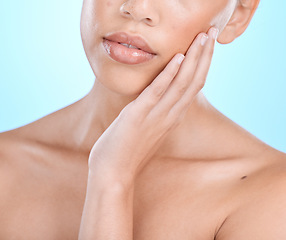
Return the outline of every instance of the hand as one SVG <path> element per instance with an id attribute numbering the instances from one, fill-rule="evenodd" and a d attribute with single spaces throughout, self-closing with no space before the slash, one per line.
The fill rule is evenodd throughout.
<path id="1" fill-rule="evenodd" d="M 208 35 L 204 33 L 200 33 L 193 42 L 189 49 L 183 62 L 181 63 L 184 57 L 182 54 L 176 54 L 163 70 L 154 80 L 134 101 L 130 103 L 123 109 L 119 115 L 98 140 L 92 148 L 89 159 L 89 166 L 90 174 L 103 181 L 117 181 L 127 184 L 134 181 L 135 177 L 146 164 L 159 147 L 161 142 L 169 131 L 176 126 L 184 116 L 197 93 L 201 90 L 204 85 L 212 59 L 214 45 L 218 30 L 212 27 L 208 32 Z"/>

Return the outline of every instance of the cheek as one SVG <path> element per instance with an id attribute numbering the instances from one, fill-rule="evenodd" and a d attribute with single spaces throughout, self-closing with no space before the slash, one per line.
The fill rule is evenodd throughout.
<path id="1" fill-rule="evenodd" d="M 178 0 L 178 4 L 169 7 L 168 15 L 164 15 L 165 20 L 164 25 L 169 30 L 165 32 L 169 35 L 165 37 L 170 45 L 167 46 L 166 49 L 174 49 L 174 52 L 180 52 L 185 54 L 195 38 L 199 33 L 203 32 L 207 32 L 212 25 L 212 19 L 223 5 L 220 1 L 228 1 L 224 0 L 214 1 L 214 3 L 210 4 L 210 1 L 202 0 L 193 1 L 187 0 Z"/>
<path id="2" fill-rule="evenodd" d="M 170 33 L 171 32 L 173 34 L 169 34 L 168 38 L 169 40 L 169 44 L 173 46 L 171 48 L 169 45 L 169 49 L 174 49 L 174 52 L 180 52 L 184 54 L 185 54 L 195 38 L 200 32 L 206 32 L 210 26 L 209 27 L 209 22 L 204 19 L 204 17 L 196 17 L 198 18 L 192 17 L 194 18 L 185 18 L 184 20 L 180 21 L 173 22 L 170 27 L 171 29 Z"/>
<path id="3" fill-rule="evenodd" d="M 215 10 L 201 4 L 192 8 L 187 8 L 181 5 L 169 7 L 164 5 L 164 9 L 160 24 L 156 30 L 150 28 L 146 28 L 144 33 L 149 39 L 153 46 L 159 53 L 158 60 L 151 64 L 143 66 L 127 66 L 116 63 L 107 58 L 101 45 L 102 38 L 107 32 L 120 29 L 124 29 L 129 23 L 119 16 L 120 1 L 107 0 L 103 1 L 99 0 L 85 0 L 83 6 L 81 20 L 81 32 L 84 49 L 88 60 L 95 75 L 107 88 L 111 89 L 115 92 L 127 95 L 134 95 L 138 94 L 149 84 L 153 81 L 155 77 L 159 74 L 174 55 L 179 52 L 185 53 L 199 32 L 207 31 L 211 25 L 211 20 L 215 14 Z M 170 3 L 176 1 L 166 1 Z"/>
<path id="4" fill-rule="evenodd" d="M 209 2 L 201 2 L 196 5 L 189 6 L 188 10 L 182 11 L 180 15 L 176 15 L 174 10 L 172 17 L 174 16 L 170 22 L 170 28 L 171 30 L 168 36 L 169 41 L 170 45 L 167 47 L 172 49 L 171 44 L 176 52 L 180 52 L 185 54 L 188 49 L 197 35 L 202 32 L 207 32 L 211 26 L 220 27 L 221 21 L 226 22 L 225 17 L 226 15 L 228 18 L 230 10 L 233 8 L 233 1 L 226 0 L 222 0 L 213 3 L 210 8 Z"/>
<path id="5" fill-rule="evenodd" d="M 83 43 L 85 50 L 90 50 L 94 49 L 95 45 L 97 45 L 99 39 L 99 35 L 101 38 L 104 34 L 104 28 L 105 30 L 109 21 L 110 23 L 110 16 L 115 15 L 112 12 L 112 7 L 114 3 L 111 1 L 86 0 L 85 0 L 83 4 L 81 16 L 81 22 L 80 26 Z"/>

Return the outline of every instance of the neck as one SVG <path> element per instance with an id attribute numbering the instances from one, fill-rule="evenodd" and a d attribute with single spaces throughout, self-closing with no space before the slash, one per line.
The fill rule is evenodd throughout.
<path id="1" fill-rule="evenodd" d="M 96 80 L 94 85 L 88 95 L 74 105 L 73 108 L 72 114 L 77 116 L 77 121 L 73 122 L 71 128 L 74 129 L 74 143 L 76 144 L 76 148 L 84 151 L 89 152 L 96 141 L 119 114 L 122 109 L 129 103 L 134 100 L 137 96 L 123 96 L 115 93 L 104 87 L 101 83 Z M 199 123 L 203 117 L 202 115 L 205 114 L 202 110 L 206 108 L 207 101 L 201 91 L 194 100 L 189 110 L 190 114 L 187 114 L 188 124 L 195 128 L 202 125 L 197 123 Z M 200 133 L 202 131 L 195 131 Z"/>
<path id="2" fill-rule="evenodd" d="M 257 139 L 215 109 L 207 100 L 201 91 L 196 96 L 188 110 L 183 120 L 177 127 L 167 134 L 159 149 L 155 154 L 160 158 L 209 160 L 214 159 L 228 159 L 241 155 L 241 152 L 249 153 L 249 146 L 252 146 L 251 154 L 254 154 L 254 145 L 261 146 Z M 131 96 L 127 97 L 116 94 L 103 86 L 100 82 L 96 81 L 92 89 L 88 95 L 79 101 L 51 115 L 38 126 L 42 131 L 44 126 L 50 125 L 52 128 L 47 129 L 44 136 L 37 136 L 41 139 L 43 138 L 48 139 L 48 143 L 58 147 L 66 148 L 88 156 L 94 144 L 102 134 L 114 120 L 125 106 L 136 98 L 136 96 Z M 261 147 L 256 150 L 260 151 Z"/>
<path id="3" fill-rule="evenodd" d="M 207 100 L 201 91 L 199 92 L 194 99 L 185 116 L 178 126 L 167 134 L 156 154 L 157 159 L 189 159 L 198 160 L 229 159 L 246 154 L 257 155 L 261 153 L 261 149 L 265 149 L 265 144 L 246 131 L 215 109 Z M 112 92 L 96 81 L 90 93 L 82 99 L 75 103 L 35 122 L 29 125 L 21 130 L 23 136 L 27 135 L 31 138 L 50 146 L 62 150 L 66 150 L 83 155 L 88 156 L 93 146 L 98 139 L 119 114 L 124 107 L 136 98 L 136 96 L 121 96 Z"/>

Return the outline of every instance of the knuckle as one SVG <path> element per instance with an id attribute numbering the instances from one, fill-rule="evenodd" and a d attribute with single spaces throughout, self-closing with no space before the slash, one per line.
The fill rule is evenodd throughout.
<path id="1" fill-rule="evenodd" d="M 171 79 L 173 79 L 176 74 L 176 70 L 174 69 L 168 69 L 165 73 L 166 78 Z"/>
<path id="2" fill-rule="evenodd" d="M 179 85 L 178 87 L 177 85 L 176 91 L 179 95 L 183 95 L 186 91 L 188 86 L 186 85 Z"/>
<path id="3" fill-rule="evenodd" d="M 200 51 L 198 49 L 194 52 L 193 57 L 194 61 L 198 61 L 201 55 Z"/>
<path id="4" fill-rule="evenodd" d="M 151 92 L 152 92 L 153 97 L 158 98 L 159 98 L 163 95 L 164 91 L 164 88 L 160 85 L 155 86 L 153 87 Z"/>
<path id="5" fill-rule="evenodd" d="M 208 52 L 208 55 L 211 57 L 212 56 L 214 52 L 214 48 L 212 47 L 211 47 Z"/>

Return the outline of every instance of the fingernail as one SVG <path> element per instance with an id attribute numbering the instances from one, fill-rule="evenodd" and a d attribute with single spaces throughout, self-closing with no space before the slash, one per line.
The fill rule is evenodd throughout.
<path id="1" fill-rule="evenodd" d="M 201 44 L 203 47 L 208 39 L 208 35 L 207 34 L 203 34 L 201 38 Z"/>
<path id="2" fill-rule="evenodd" d="M 218 36 L 219 30 L 218 28 L 213 27 L 212 30 L 211 34 L 213 39 L 215 39 L 216 40 Z"/>
<path id="3" fill-rule="evenodd" d="M 180 54 L 180 55 L 177 60 L 178 63 L 181 64 L 185 57 L 183 54 Z"/>

